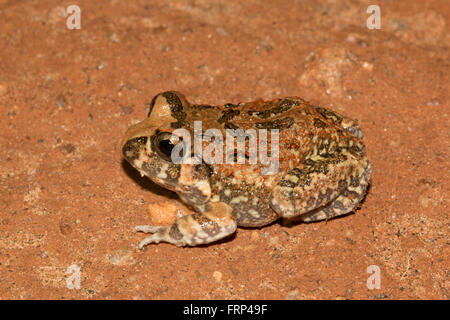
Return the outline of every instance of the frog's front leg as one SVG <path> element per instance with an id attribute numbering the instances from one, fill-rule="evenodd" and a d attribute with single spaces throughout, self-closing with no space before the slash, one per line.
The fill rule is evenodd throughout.
<path id="1" fill-rule="evenodd" d="M 206 211 L 196 213 L 178 218 L 173 225 L 168 227 L 164 226 L 139 226 L 135 227 L 135 231 L 154 233 L 140 242 L 139 247 L 141 250 L 147 245 L 151 243 L 168 242 L 180 246 L 194 246 L 213 242 L 223 238 L 235 232 L 237 224 L 232 214 L 232 208 L 226 204 L 221 202 L 211 203 L 206 205 Z"/>

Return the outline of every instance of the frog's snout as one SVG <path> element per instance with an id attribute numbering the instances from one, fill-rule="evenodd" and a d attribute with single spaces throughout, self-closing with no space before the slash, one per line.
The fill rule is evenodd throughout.
<path id="1" fill-rule="evenodd" d="M 149 137 L 143 136 L 141 137 L 134 138 L 129 140 L 123 145 L 122 152 L 126 160 L 132 164 L 136 161 L 135 160 L 139 158 L 141 152 L 146 146 Z"/>

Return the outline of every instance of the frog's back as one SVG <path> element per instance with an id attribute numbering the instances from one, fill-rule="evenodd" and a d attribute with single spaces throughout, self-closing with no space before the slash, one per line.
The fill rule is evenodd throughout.
<path id="1" fill-rule="evenodd" d="M 203 131 L 213 128 L 219 129 L 225 139 L 227 129 L 235 131 L 241 129 L 245 132 L 254 129 L 258 138 L 257 146 L 261 141 L 261 131 L 266 130 L 267 134 L 267 147 L 270 154 L 272 138 L 274 134 L 272 130 L 277 130 L 279 139 L 276 171 L 269 175 L 262 174 L 262 170 L 267 169 L 268 165 L 263 165 L 259 158 L 256 163 L 251 164 L 247 156 L 244 164 L 236 164 L 238 154 L 234 153 L 234 163 L 228 165 L 225 152 L 223 162 L 210 164 L 212 171 L 211 180 L 212 200 L 228 203 L 233 207 L 239 225 L 248 226 L 258 226 L 267 224 L 277 219 L 278 215 L 271 207 L 269 196 L 273 188 L 288 171 L 299 166 L 312 153 L 321 151 L 316 149 L 325 144 L 329 150 L 341 145 L 347 146 L 351 141 L 358 142 L 360 130 L 354 121 L 339 115 L 332 111 L 311 105 L 299 97 L 290 97 L 268 101 L 257 100 L 253 102 L 218 106 L 194 105 L 191 120 L 199 119 L 200 111 L 202 121 Z M 342 125 L 346 123 L 354 125 L 356 135 Z M 250 144 L 246 143 L 246 156 Z"/>
<path id="2" fill-rule="evenodd" d="M 208 129 L 218 129 L 225 140 L 228 129 L 233 135 L 240 129 L 247 133 L 254 129 L 260 143 L 261 131 L 266 130 L 268 148 L 270 151 L 271 139 L 273 135 L 273 130 L 277 130 L 279 139 L 278 147 L 279 153 L 279 171 L 287 170 L 296 166 L 317 145 L 319 140 L 326 141 L 333 145 L 337 144 L 344 146 L 351 144 L 361 144 L 362 132 L 357 123 L 351 119 L 340 115 L 333 111 L 324 108 L 311 105 L 300 97 L 290 97 L 269 101 L 258 100 L 246 103 L 232 104 L 226 104 L 222 106 L 192 105 L 187 118 L 189 124 L 188 126 L 193 133 L 194 122 L 201 119 L 203 133 Z M 232 168 L 226 163 L 225 157 L 223 162 L 213 165 L 217 171 L 229 172 Z M 257 164 L 247 166 L 247 170 L 251 169 L 259 174 L 263 166 L 258 160 Z"/>

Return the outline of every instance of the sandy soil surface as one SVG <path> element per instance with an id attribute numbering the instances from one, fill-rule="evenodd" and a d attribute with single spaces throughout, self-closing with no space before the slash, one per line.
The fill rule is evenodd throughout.
<path id="1" fill-rule="evenodd" d="M 449 299 L 449 85 L 450 5 L 448 1 L 378 1 L 381 11 L 381 29 L 367 29 L 367 8 L 373 1 L 342 0 L 210 1 L 204 0 L 142 1 L 76 1 L 81 10 L 81 30 L 68 30 L 65 10 L 73 1 L 28 1 L 0 0 L 0 283 L 1 299 L 123 299 Z M 181 206 L 175 196 L 141 177 L 122 159 L 119 142 L 129 125 L 145 118 L 147 105 L 156 93 L 167 90 L 180 90 L 194 103 L 220 104 L 296 95 L 359 120 L 365 134 L 364 139 L 373 168 L 371 187 L 361 208 L 354 214 L 326 222 L 290 225 L 275 223 L 262 229 L 239 229 L 236 235 L 214 245 L 182 249 L 168 244 L 153 245 L 140 252 L 135 246 L 145 235 L 133 233 L 133 226 L 149 222 L 149 211 L 156 206 L 171 209 Z M 371 264 L 380 267 L 380 288 L 368 289 L 367 282 Z"/>

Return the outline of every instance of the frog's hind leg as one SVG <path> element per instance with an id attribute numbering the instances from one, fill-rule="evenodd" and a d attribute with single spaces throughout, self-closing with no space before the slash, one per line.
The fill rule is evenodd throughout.
<path id="1" fill-rule="evenodd" d="M 370 164 L 367 160 L 367 167 L 361 172 L 354 172 L 354 176 L 352 176 L 350 183 L 342 192 L 338 197 L 323 207 L 320 207 L 310 212 L 304 214 L 299 218 L 305 222 L 311 222 L 318 221 L 335 217 L 349 213 L 356 209 L 365 195 L 369 182 L 371 174 L 371 169 Z"/>
<path id="2" fill-rule="evenodd" d="M 329 218 L 352 211 L 359 202 L 363 196 L 370 178 L 370 165 L 367 159 L 361 154 L 363 149 L 356 150 L 357 145 L 351 151 L 342 150 L 337 153 L 320 156 L 316 150 L 324 150 L 322 145 L 313 151 L 299 166 L 287 172 L 273 189 L 270 197 L 272 208 L 284 218 L 290 218 L 306 214 L 305 221 L 311 221 Z"/>
<path id="3" fill-rule="evenodd" d="M 140 242 L 139 248 L 142 249 L 147 245 L 151 243 L 168 242 L 180 246 L 192 246 L 210 243 L 223 238 L 235 232 L 237 224 L 231 213 L 233 209 L 226 204 L 218 202 L 210 204 L 207 211 L 200 213 L 196 213 L 178 218 L 173 225 L 168 227 L 162 226 L 139 226 L 135 227 L 135 231 L 154 233 Z"/>

